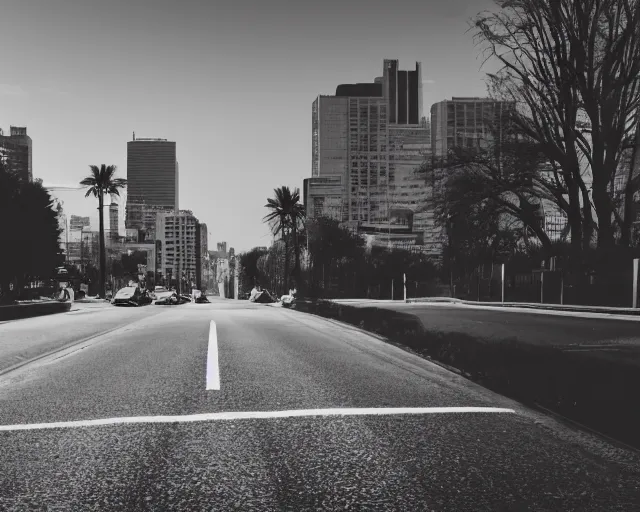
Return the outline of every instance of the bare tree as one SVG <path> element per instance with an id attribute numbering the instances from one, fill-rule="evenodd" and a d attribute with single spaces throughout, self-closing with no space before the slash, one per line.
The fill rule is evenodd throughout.
<path id="1" fill-rule="evenodd" d="M 640 104 L 640 0 L 495 0 L 501 11 L 481 13 L 473 21 L 477 42 L 484 47 L 486 59 L 495 59 L 502 65 L 498 72 L 488 75 L 489 90 L 496 98 L 516 101 L 518 106 L 516 122 L 526 135 L 537 143 L 553 166 L 551 177 L 566 198 L 566 209 L 570 225 L 573 253 L 578 254 L 591 240 L 594 210 L 597 218 L 599 248 L 613 245 L 614 235 L 613 229 L 614 207 L 610 190 L 624 150 L 630 146 L 634 130 L 634 120 Z M 586 158 L 589 173 L 584 173 L 581 164 L 582 157 Z"/>

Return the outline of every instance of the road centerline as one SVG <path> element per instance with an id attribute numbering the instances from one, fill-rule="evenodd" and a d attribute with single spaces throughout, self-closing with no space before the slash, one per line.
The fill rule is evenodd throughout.
<path id="1" fill-rule="evenodd" d="M 206 390 L 220 390 L 220 383 L 219 364 L 218 351 L 217 328 L 215 322 L 211 319 L 210 324 L 207 356 L 206 379 Z"/>

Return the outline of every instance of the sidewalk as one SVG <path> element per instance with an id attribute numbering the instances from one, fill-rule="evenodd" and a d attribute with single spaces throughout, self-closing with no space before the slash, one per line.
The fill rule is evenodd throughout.
<path id="1" fill-rule="evenodd" d="M 640 316 L 640 308 L 607 307 L 601 306 L 563 305 L 555 304 L 526 303 L 504 302 L 485 302 L 471 301 L 446 297 L 426 297 L 424 298 L 415 298 L 395 302 L 418 303 L 452 303 L 476 306 L 485 306 L 499 308 L 523 308 L 562 311 L 591 313 L 612 314 Z"/>

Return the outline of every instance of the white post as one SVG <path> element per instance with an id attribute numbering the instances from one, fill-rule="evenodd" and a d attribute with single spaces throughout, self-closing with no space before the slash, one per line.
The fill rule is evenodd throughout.
<path id="1" fill-rule="evenodd" d="M 563 304 L 563 292 L 564 288 L 563 283 L 563 276 L 561 276 L 561 289 L 560 302 L 562 306 Z"/>
<path id="2" fill-rule="evenodd" d="M 639 259 L 635 258 L 633 262 L 633 299 L 632 304 L 633 304 L 632 308 L 637 308 L 638 281 Z"/>
<path id="3" fill-rule="evenodd" d="M 407 273 L 403 274 L 404 288 L 404 300 L 406 303 L 407 298 L 406 281 L 406 274 Z"/>
<path id="4" fill-rule="evenodd" d="M 543 301 L 544 295 L 544 271 L 541 271 L 541 303 L 544 303 L 544 299 Z"/>
<path id="5" fill-rule="evenodd" d="M 501 293 L 501 297 L 502 303 L 504 303 L 505 293 L 505 265 L 503 262 L 501 270 L 502 283 L 501 288 L 502 289 Z"/>
<path id="6" fill-rule="evenodd" d="M 394 298 L 394 281 L 392 278 L 391 289 L 391 300 L 395 299 Z"/>

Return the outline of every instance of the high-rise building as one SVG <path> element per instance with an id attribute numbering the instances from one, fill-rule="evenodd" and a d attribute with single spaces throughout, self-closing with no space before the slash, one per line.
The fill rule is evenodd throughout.
<path id="1" fill-rule="evenodd" d="M 196 249 L 198 255 L 196 263 L 196 285 L 199 290 L 208 282 L 209 276 L 209 267 L 208 263 L 209 259 L 208 246 L 208 229 L 206 223 L 197 223 L 197 245 Z"/>
<path id="2" fill-rule="evenodd" d="M 372 83 L 342 84 L 337 87 L 335 96 L 318 96 L 312 106 L 312 177 L 304 181 L 304 200 L 307 216 L 325 215 L 340 220 L 358 232 L 372 234 L 374 242 L 409 248 L 419 245 L 424 252 L 425 227 L 429 218 L 422 212 L 429 197 L 429 188 L 420 168 L 430 154 L 430 127 L 422 113 L 422 92 L 421 65 L 417 62 L 415 71 L 400 71 L 397 60 L 384 60 L 383 76 L 375 79 Z"/>
<path id="3" fill-rule="evenodd" d="M 496 134 L 499 136 L 505 114 L 510 110 L 515 109 L 515 102 L 498 101 L 490 98 L 470 97 L 453 97 L 452 100 L 445 100 L 431 105 L 431 144 L 434 157 L 443 158 L 447 156 L 449 149 L 455 147 L 483 147 L 495 139 Z"/>
<path id="4" fill-rule="evenodd" d="M 182 277 L 183 281 L 196 283 L 197 275 L 199 239 L 198 220 L 190 210 L 181 210 L 177 212 L 159 212 L 156 218 L 156 246 L 160 249 L 158 259 L 160 266 L 156 269 L 166 277 L 170 276 L 173 281 L 178 275 Z"/>
<path id="5" fill-rule="evenodd" d="M 450 100 L 445 100 L 431 105 L 431 144 L 433 159 L 433 171 L 432 178 L 435 189 L 441 192 L 445 183 L 446 169 L 440 163 L 449 157 L 449 150 L 455 147 L 470 148 L 486 148 L 503 135 L 504 123 L 508 116 L 509 111 L 515 109 L 515 102 L 498 101 L 490 98 L 474 97 L 454 97 Z M 431 232 L 434 243 L 441 247 L 444 242 L 446 234 L 444 230 L 434 226 Z M 433 208 L 428 208 L 427 212 L 433 216 Z"/>
<path id="6" fill-rule="evenodd" d="M 178 164 L 176 156 L 176 143 L 165 139 L 136 139 L 134 134 L 133 140 L 127 143 L 127 203 L 125 224 L 127 229 L 143 229 L 144 222 L 143 207 L 151 207 L 166 211 L 178 211 L 179 207 L 178 196 L 179 190 L 178 183 L 179 179 Z"/>
<path id="7" fill-rule="evenodd" d="M 383 94 L 388 103 L 389 123 L 401 125 L 415 125 L 419 124 L 422 118 L 422 80 L 421 63 L 417 62 L 415 71 L 403 71 L 399 70 L 399 60 L 384 59 L 384 74 L 382 79 L 377 79 L 382 82 L 383 90 Z"/>
<path id="8" fill-rule="evenodd" d="M 119 213 L 118 196 L 115 194 L 111 194 L 111 202 L 109 208 L 109 219 L 110 233 L 109 233 L 111 240 L 118 240 L 119 234 Z"/>
<path id="9" fill-rule="evenodd" d="M 28 136 L 26 127 L 21 127 L 11 126 L 9 135 L 5 136 L 2 130 L 0 130 L 0 157 L 4 158 L 6 164 L 10 170 L 17 174 L 20 179 L 29 182 L 33 181 L 32 158 L 32 139 Z"/>

